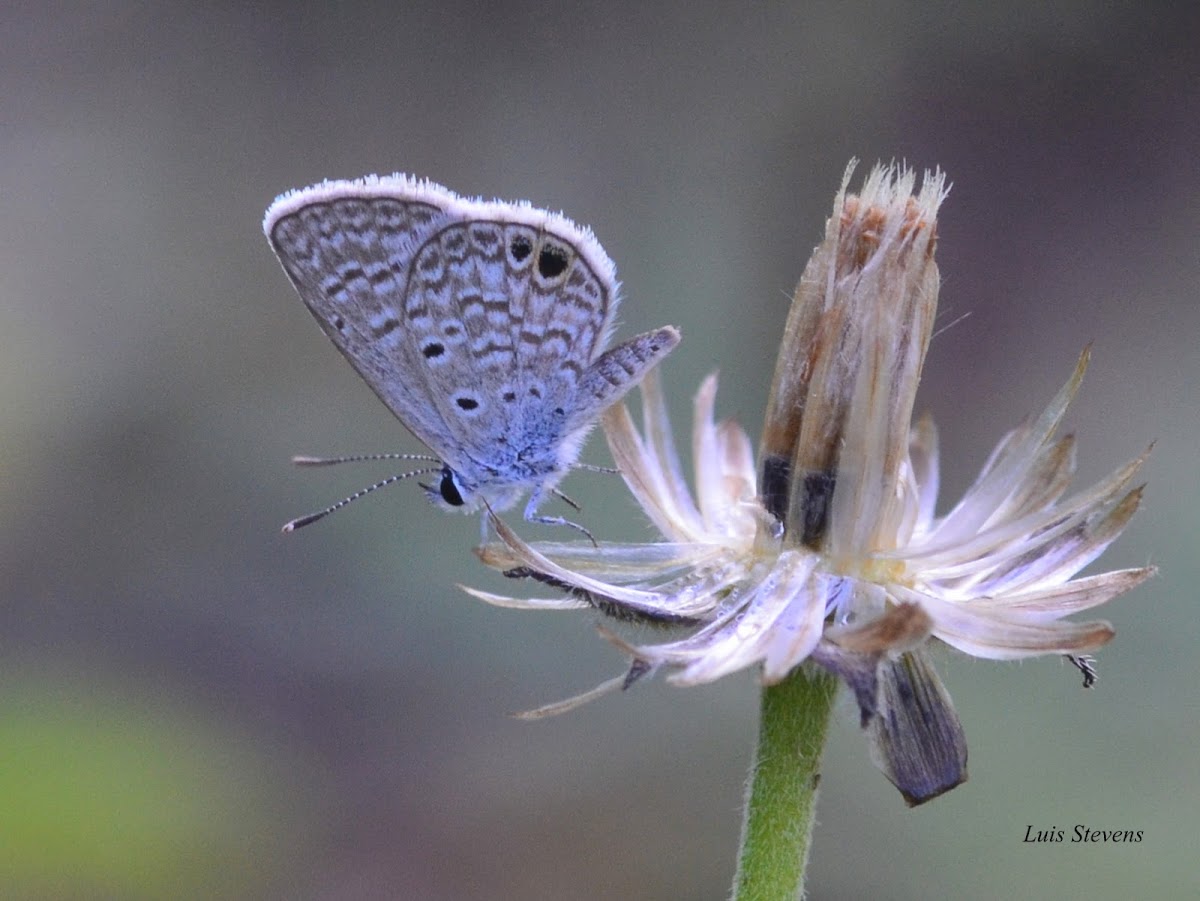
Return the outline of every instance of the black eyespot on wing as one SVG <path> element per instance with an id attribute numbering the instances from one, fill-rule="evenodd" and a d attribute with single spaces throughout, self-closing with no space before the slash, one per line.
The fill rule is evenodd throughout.
<path id="1" fill-rule="evenodd" d="M 380 326 L 372 329 L 372 337 L 376 339 L 382 339 L 400 327 L 400 321 L 393 317 L 388 317 Z"/>
<path id="2" fill-rule="evenodd" d="M 531 254 L 533 249 L 532 242 L 525 236 L 514 237 L 510 245 L 510 253 L 514 261 L 519 263 L 523 261 Z"/>
<path id="3" fill-rule="evenodd" d="M 474 398 L 467 396 L 462 396 L 455 399 L 456 406 L 465 411 L 469 411 L 474 410 L 479 407 L 479 402 Z"/>
<path id="4" fill-rule="evenodd" d="M 342 331 L 345 326 L 345 322 L 343 318 L 338 316 L 334 318 L 333 323 L 337 330 Z"/>
<path id="5" fill-rule="evenodd" d="M 531 386 L 528 391 L 529 395 L 535 398 L 541 398 L 542 394 L 541 390 L 535 386 Z"/>
<path id="6" fill-rule="evenodd" d="M 466 247 L 466 236 L 460 229 L 448 229 L 443 234 L 441 238 L 444 247 L 453 254 L 460 255 L 463 253 Z"/>
<path id="7" fill-rule="evenodd" d="M 566 270 L 569 260 L 565 250 L 555 245 L 547 244 L 540 251 L 537 263 L 538 272 L 544 279 L 551 279 L 560 275 Z"/>
<path id="8" fill-rule="evenodd" d="M 422 352 L 425 357 L 429 359 L 437 358 L 445 353 L 445 346 L 438 342 L 430 342 L 422 347 Z"/>
<path id="9" fill-rule="evenodd" d="M 442 469 L 442 476 L 439 485 L 439 492 L 444 501 L 451 506 L 462 506 L 465 502 L 460 493 L 455 483 L 453 471 L 447 466 Z"/>
<path id="10" fill-rule="evenodd" d="M 437 280 L 443 267 L 443 262 L 439 247 L 429 243 L 422 251 L 417 260 L 416 265 L 421 274 L 429 277 L 433 280 Z"/>
<path id="11" fill-rule="evenodd" d="M 502 396 L 504 401 L 509 402 L 515 401 L 516 397 L 515 392 L 511 391 L 505 391 Z"/>

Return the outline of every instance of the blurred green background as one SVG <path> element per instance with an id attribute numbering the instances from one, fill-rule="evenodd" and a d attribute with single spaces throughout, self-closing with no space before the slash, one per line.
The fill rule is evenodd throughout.
<path id="1" fill-rule="evenodd" d="M 723 899 L 731 879 L 758 698 L 753 673 L 687 691 L 656 681 L 550 721 L 520 723 L 505 714 L 578 692 L 619 671 L 624 661 L 593 633 L 594 616 L 495 611 L 461 594 L 454 583 L 512 589 L 472 557 L 478 521 L 434 512 L 414 486 L 399 486 L 290 537 L 279 526 L 391 470 L 293 470 L 290 454 L 420 449 L 323 338 L 287 282 L 260 232 L 261 213 L 278 192 L 326 178 L 403 170 L 468 193 L 531 200 L 593 225 L 626 285 L 622 335 L 673 322 L 686 338 L 663 372 L 681 430 L 699 379 L 720 365 L 719 409 L 757 433 L 786 306 L 850 157 L 944 167 L 954 185 L 940 223 L 941 319 L 919 398 L 942 430 L 945 499 L 962 492 L 1000 433 L 1045 404 L 1089 341 L 1094 362 L 1067 423 L 1080 437 L 1079 485 L 1091 484 L 1154 441 L 1145 506 L 1102 567 L 1160 564 L 1162 576 L 1101 612 L 1118 627 L 1093 692 L 1058 658 L 1004 665 L 943 654 L 940 666 L 970 738 L 970 783 L 913 812 L 869 762 L 853 706 L 844 698 L 826 758 L 810 885 L 812 898 L 1194 897 L 1198 889 L 1197 530 L 1200 349 L 1200 16 L 1193 5 L 1063 2 L 1003 4 L 585 4 L 8 4 L 0 15 L 0 466 L 0 896 L 18 898 Z M 566 483 L 598 535 L 645 535 L 642 519 L 605 476 L 580 473 Z M 1023 845 L 1025 830 L 1071 827 L 1144 830 L 1140 845 Z M 604 442 L 593 438 L 584 459 L 606 463 Z"/>

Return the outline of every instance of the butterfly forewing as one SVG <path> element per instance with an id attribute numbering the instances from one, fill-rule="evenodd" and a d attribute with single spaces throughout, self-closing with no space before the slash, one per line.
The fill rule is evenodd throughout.
<path id="1" fill-rule="evenodd" d="M 268 211 L 265 228 L 272 245 L 295 288 L 324 331 L 370 387 L 415 435 L 441 456 L 446 449 L 438 437 L 447 430 L 436 408 L 430 405 L 427 386 L 418 379 L 398 377 L 420 370 L 410 343 L 403 341 L 402 301 L 413 253 L 446 213 L 428 200 L 346 195 L 351 183 L 333 183 L 282 196 Z"/>

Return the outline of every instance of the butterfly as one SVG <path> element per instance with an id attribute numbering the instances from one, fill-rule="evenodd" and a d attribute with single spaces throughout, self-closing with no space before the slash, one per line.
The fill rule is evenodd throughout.
<path id="1" fill-rule="evenodd" d="M 286 531 L 308 524 L 373 489 L 413 475 L 438 473 L 437 485 L 422 485 L 434 504 L 467 512 L 510 509 L 528 491 L 524 519 L 587 530 L 562 518 L 537 514 L 541 503 L 574 466 L 588 432 L 605 409 L 619 400 L 679 344 L 679 330 L 668 325 L 636 336 L 607 350 L 620 300 L 615 267 L 590 230 L 530 204 L 464 198 L 433 182 L 394 175 L 322 183 L 280 195 L 265 213 L 263 229 L 292 284 L 325 333 L 385 405 L 436 455 L 433 467 L 392 477 L 319 513 L 290 522 Z M 416 456 L 393 454 L 337 459 L 295 458 L 309 464 Z"/>

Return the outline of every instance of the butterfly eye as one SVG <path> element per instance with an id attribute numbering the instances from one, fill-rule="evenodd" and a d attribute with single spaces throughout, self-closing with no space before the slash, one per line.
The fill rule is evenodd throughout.
<path id="1" fill-rule="evenodd" d="M 442 473 L 442 477 L 439 486 L 439 492 L 443 500 L 448 504 L 452 506 L 462 506 L 465 502 L 458 489 L 454 479 L 454 473 L 448 466 L 443 468 Z"/>

